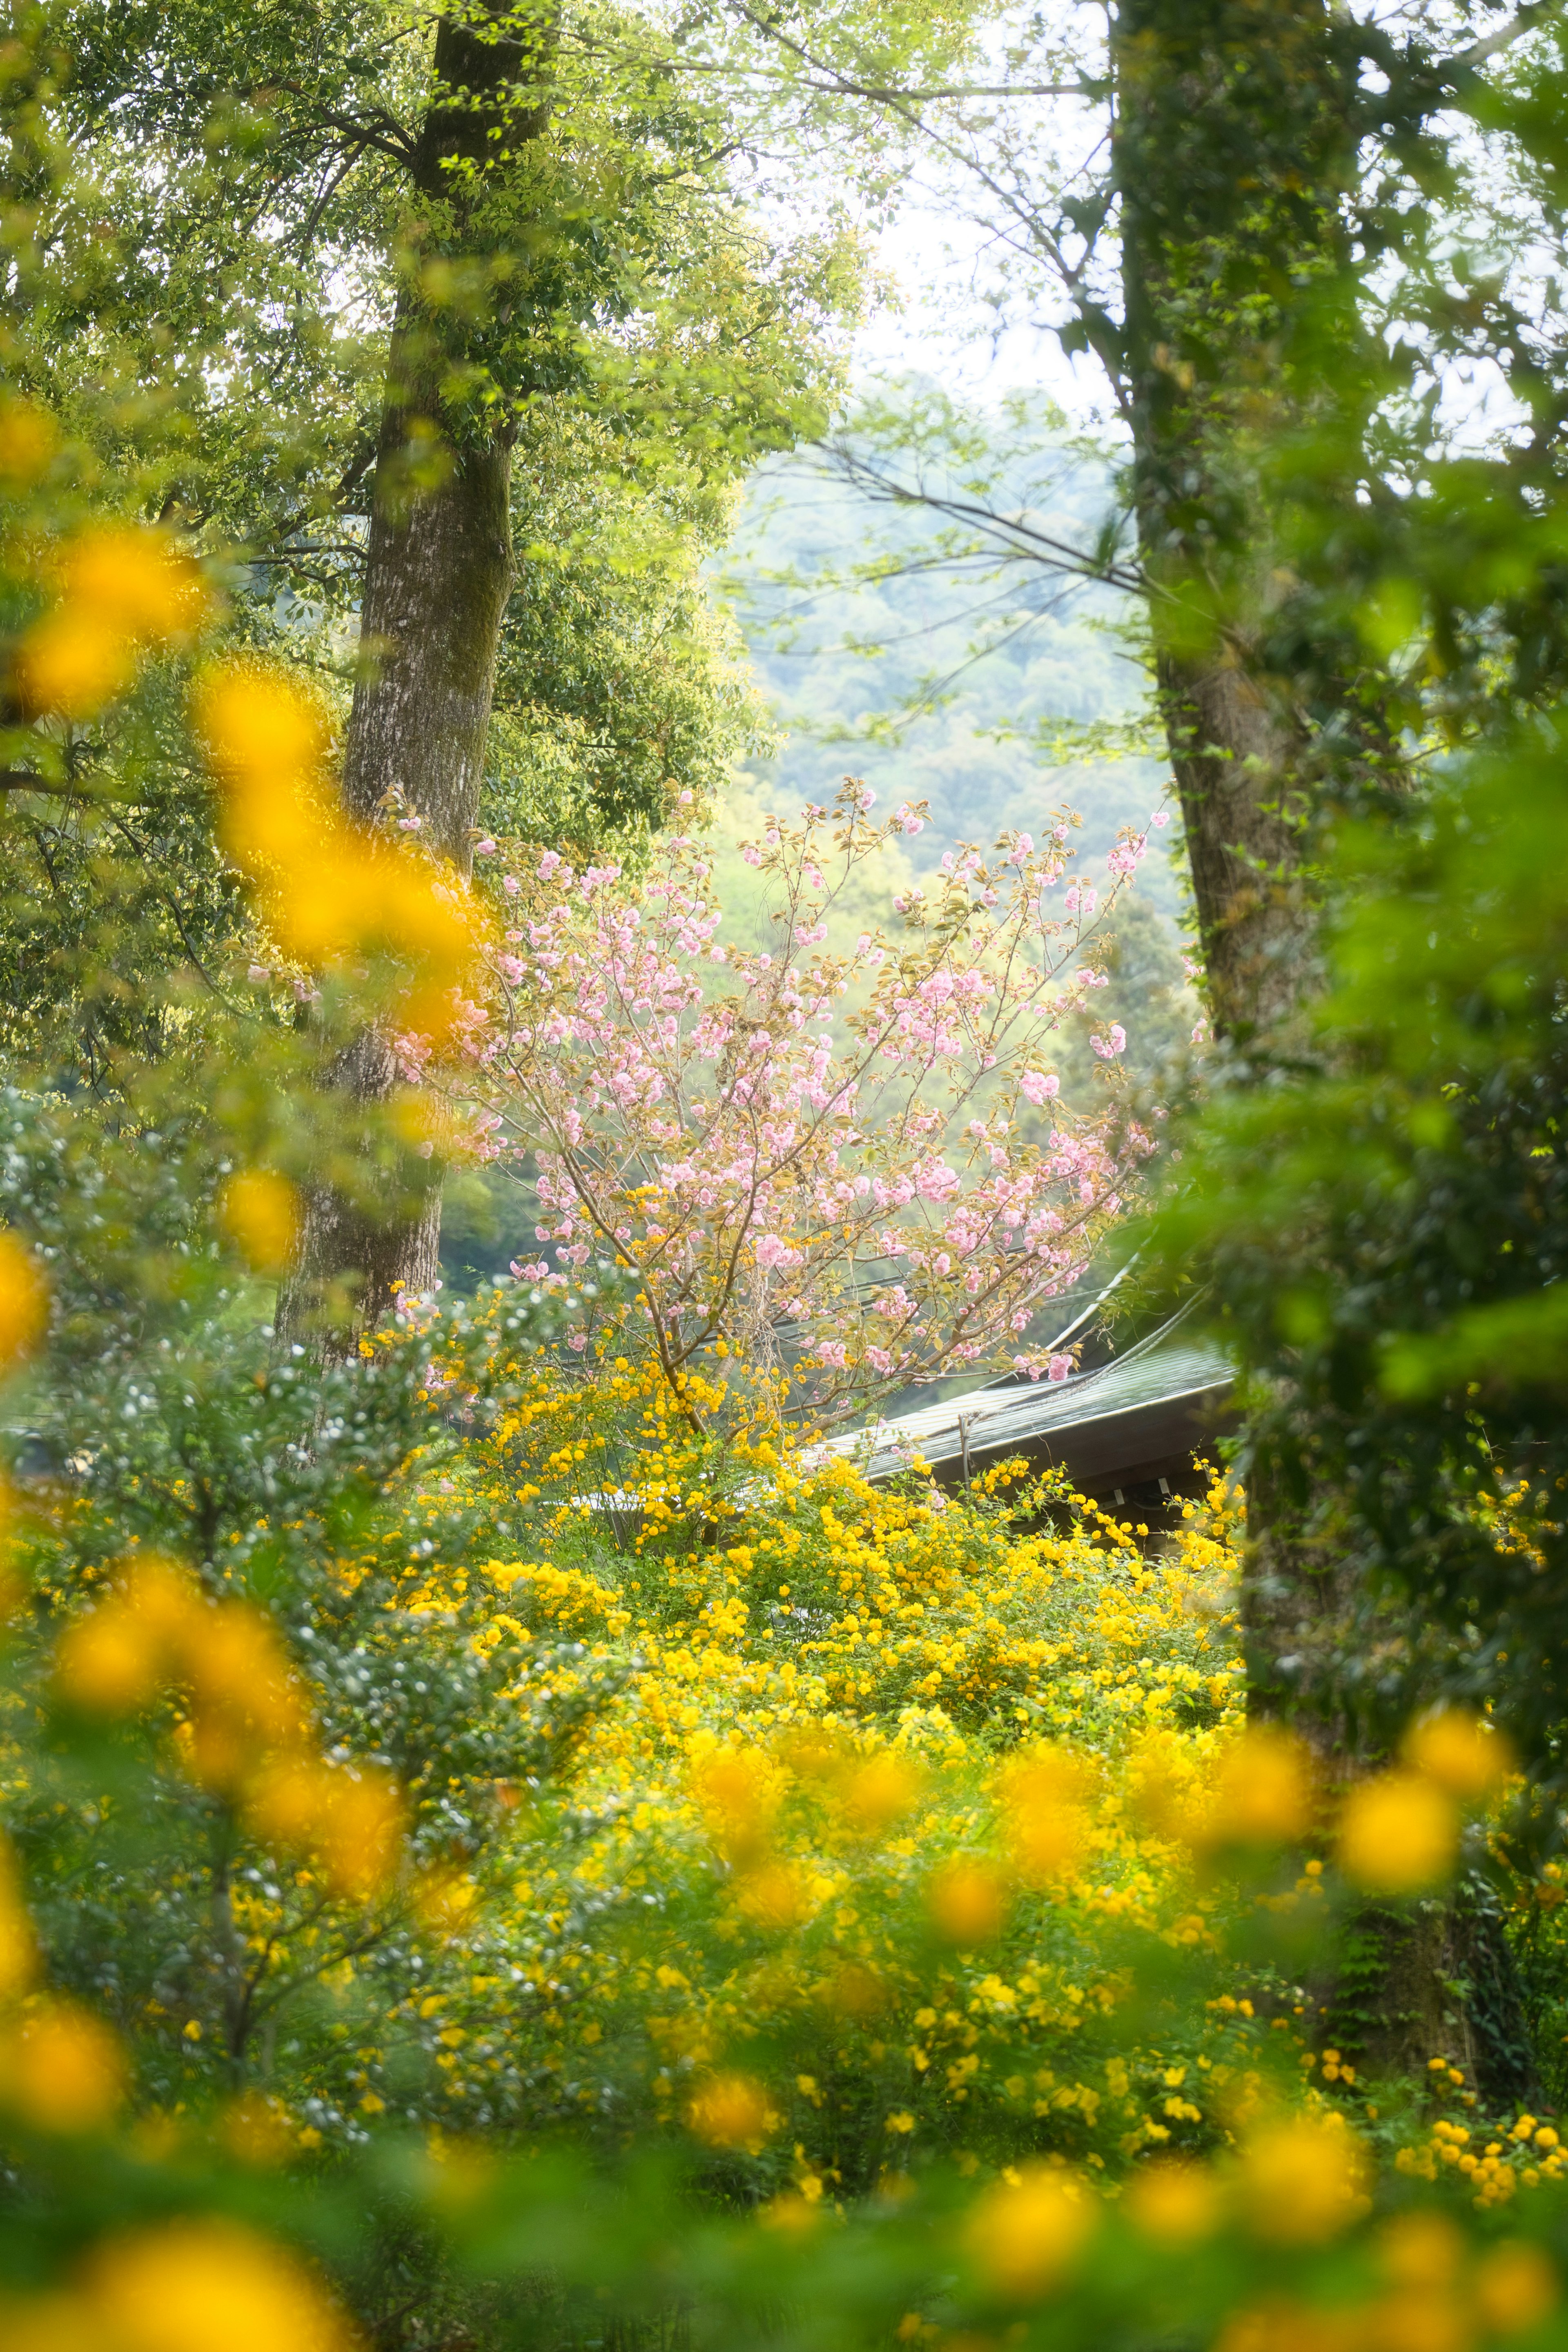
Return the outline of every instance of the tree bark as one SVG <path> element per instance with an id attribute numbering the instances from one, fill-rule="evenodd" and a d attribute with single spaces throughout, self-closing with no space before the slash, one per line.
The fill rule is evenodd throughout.
<path id="1" fill-rule="evenodd" d="M 1352 171 L 1351 97 L 1335 68 L 1331 18 L 1321 0 L 1288 0 L 1263 11 L 1245 0 L 1121 0 L 1113 37 L 1113 172 L 1121 215 L 1123 376 L 1132 428 L 1132 490 L 1161 704 L 1182 812 L 1214 1033 L 1241 1067 L 1284 1041 L 1314 985 L 1314 920 L 1301 856 L 1312 766 L 1310 731 L 1287 680 L 1270 672 L 1264 650 L 1282 597 L 1266 463 L 1269 441 L 1298 425 L 1313 391 L 1310 372 L 1285 362 L 1300 288 L 1342 265 L 1338 215 L 1342 184 Z M 1328 1659 L 1345 1612 L 1331 1550 L 1304 1540 L 1293 1498 L 1260 1469 L 1248 1482 L 1249 1543 L 1241 1603 L 1252 1703 L 1259 1711 L 1310 1714 L 1313 1744 L 1331 1754 L 1342 1744 Z"/>
<path id="2" fill-rule="evenodd" d="M 1300 843 L 1309 733 L 1285 679 L 1270 672 L 1264 646 L 1280 599 L 1261 457 L 1269 438 L 1296 420 L 1311 387 L 1287 360 L 1293 290 L 1340 259 L 1339 195 L 1353 167 L 1351 100 L 1323 0 L 1121 0 L 1111 37 L 1115 102 L 1112 151 L 1122 258 L 1123 376 L 1132 427 L 1134 506 L 1168 744 L 1182 809 L 1215 1035 L 1237 1045 L 1279 1030 L 1311 987 L 1313 919 L 1302 881 Z"/>
<path id="3" fill-rule="evenodd" d="M 1335 392 L 1331 374 L 1355 361 L 1306 315 L 1316 289 L 1346 281 L 1343 193 L 1355 178 L 1354 66 L 1325 0 L 1120 0 L 1112 36 L 1116 110 L 1112 146 L 1123 268 L 1123 381 L 1132 425 L 1133 497 L 1161 702 L 1184 823 L 1213 1025 L 1237 1079 L 1290 1058 L 1317 982 L 1316 912 L 1305 856 L 1315 801 L 1359 744 L 1376 753 L 1376 713 L 1357 712 L 1358 680 L 1315 676 L 1311 691 L 1352 718 L 1331 753 L 1319 740 L 1290 650 L 1271 660 L 1292 588 L 1276 528 L 1271 456 Z M 1422 2074 L 1436 2057 L 1458 2063 L 1486 2092 L 1510 2095 L 1531 2075 L 1516 1976 L 1500 1925 L 1474 1893 L 1398 1910 L 1369 1906 L 1342 1931 L 1319 2020 L 1323 2035 L 1371 2073 Z M 1299 1495 L 1279 1463 L 1255 1459 L 1247 1475 L 1248 1536 L 1240 1603 L 1251 1712 L 1289 1721 L 1314 1748 L 1326 1781 L 1342 1784 L 1373 1766 L 1344 1668 L 1364 1614 L 1336 1538 L 1333 1495 Z"/>
<path id="4" fill-rule="evenodd" d="M 418 821 L 417 838 L 466 878 L 470 874 L 500 635 L 513 576 L 510 514 L 512 427 L 501 403 L 454 408 L 447 386 L 466 353 L 462 335 L 405 289 L 395 320 L 372 499 L 361 614 L 360 664 L 347 733 L 342 793 L 347 813 L 366 827 L 409 816 Z M 399 1298 L 430 1290 L 437 1279 L 441 1201 L 440 1165 L 384 1134 L 363 1149 L 353 1183 L 322 1183 L 309 1194 L 298 1260 L 279 1302 L 278 1330 L 334 1358 L 347 1357 Z M 518 103 L 516 89 L 531 62 L 516 37 L 485 38 L 483 27 L 441 20 L 434 46 L 435 90 L 409 171 L 415 198 L 442 208 L 443 242 L 460 243 L 517 142 L 538 139 L 549 120 L 544 102 Z M 374 1031 L 359 1037 L 333 1066 L 331 1082 L 360 1107 L 384 1105 L 397 1085 L 397 1061 L 387 1036 Z"/>

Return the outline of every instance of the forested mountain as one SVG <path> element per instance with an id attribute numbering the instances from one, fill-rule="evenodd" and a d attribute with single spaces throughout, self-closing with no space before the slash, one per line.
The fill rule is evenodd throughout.
<path id="1" fill-rule="evenodd" d="M 1084 818 L 1078 864 L 1092 880 L 1121 823 L 1145 820 L 1166 787 L 1165 759 L 1135 756 L 1148 688 L 1127 601 L 1104 589 L 1000 568 L 972 533 L 956 532 L 941 513 L 884 500 L 820 452 L 806 451 L 766 462 L 751 478 L 725 569 L 756 680 L 775 711 L 783 740 L 773 758 L 747 760 L 744 772 L 762 798 L 825 797 L 847 771 L 865 777 L 883 801 L 928 800 L 933 824 L 910 848 L 916 868 L 933 864 L 955 839 L 989 843 L 1005 827 L 1039 832 L 1064 805 Z M 1087 538 L 1111 503 L 1108 469 L 1006 426 L 963 420 L 981 438 L 978 465 L 944 464 L 936 490 L 954 496 L 984 476 L 989 493 L 1042 519 Z M 1179 912 L 1176 866 L 1163 856 L 1148 860 L 1139 887 L 1165 915 Z"/>

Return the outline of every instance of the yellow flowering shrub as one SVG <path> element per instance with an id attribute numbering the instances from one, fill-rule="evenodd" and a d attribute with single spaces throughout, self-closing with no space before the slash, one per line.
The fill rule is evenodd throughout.
<path id="1" fill-rule="evenodd" d="M 528 1998 L 460 2018 L 490 2052 L 484 2070 L 450 2069 L 455 2097 L 490 2096 L 512 2074 L 561 2107 L 760 2150 L 765 2169 L 816 2195 L 847 2193 L 933 2151 L 1000 2158 L 1045 2147 L 1108 2176 L 1150 2147 L 1205 2143 L 1254 2098 L 1259 2019 L 1215 1936 L 1231 1897 L 1206 1867 L 1243 1727 L 1234 1612 L 1237 1505 L 1221 1479 L 1163 1544 L 1014 1467 L 944 1497 L 923 1474 L 874 1486 L 853 1463 L 791 1448 L 756 1399 L 721 1443 L 690 1435 L 668 1389 L 609 1348 L 579 1381 L 524 1369 L 514 1404 L 469 1454 L 475 1487 L 511 1497 L 534 1555 L 487 1568 L 499 1633 L 570 1633 L 589 1671 L 629 1653 L 632 1675 L 583 1733 L 565 1801 L 523 1814 L 490 1943 L 520 1970 Z M 1126 2026 L 1135 1955 L 1152 1947 L 1208 1991 L 1155 2032 Z M 770 2107 L 770 2125 L 727 2139 L 698 2124 L 705 2085 L 745 2081 Z M 1280 1766 L 1242 1833 L 1279 1843 L 1300 1826 Z M 426 1606 L 458 1590 L 437 1569 Z"/>

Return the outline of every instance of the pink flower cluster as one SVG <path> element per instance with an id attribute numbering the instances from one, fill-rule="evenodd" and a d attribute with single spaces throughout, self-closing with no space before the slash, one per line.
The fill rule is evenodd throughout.
<path id="1" fill-rule="evenodd" d="M 1012 837 L 994 864 L 967 845 L 948 853 L 928 895 L 909 896 L 896 938 L 856 929 L 838 908 L 866 903 L 865 868 L 927 818 L 907 803 L 876 825 L 865 785 L 847 778 L 835 808 L 770 828 L 742 853 L 767 877 L 779 915 L 772 950 L 719 940 L 721 920 L 702 843 L 668 835 L 635 879 L 608 866 L 578 875 L 557 851 L 517 858 L 520 901 L 482 1016 L 465 1024 L 466 1065 L 450 1080 L 469 1121 L 490 1120 L 508 1150 L 533 1160 L 543 1255 L 515 1266 L 519 1277 L 563 1288 L 598 1258 L 636 1269 L 640 1324 L 674 1388 L 699 1356 L 785 1370 L 819 1418 L 851 1409 L 869 1391 L 985 1361 L 1058 1381 L 1071 1365 L 1028 1346 L 1052 1297 L 1079 1274 L 1152 1146 L 1113 1087 L 1091 1118 L 1068 1114 L 1048 1066 L 1052 1035 L 1089 1001 L 1097 894 L 1075 885 L 1058 919 L 1046 910 L 1067 864 L 1067 826 Z M 1018 1128 L 1019 1101 L 1048 1113 L 1049 1133 Z M 1126 1039 L 1115 1025 L 1095 1050 L 1118 1055 Z M 426 1066 L 414 1040 L 399 1041 L 404 1066 Z"/>

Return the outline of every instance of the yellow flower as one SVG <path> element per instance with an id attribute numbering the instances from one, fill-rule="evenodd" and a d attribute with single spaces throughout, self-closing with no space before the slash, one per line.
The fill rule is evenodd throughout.
<path id="1" fill-rule="evenodd" d="M 200 622 L 208 603 L 207 591 L 197 569 L 172 542 L 165 532 L 142 527 L 109 525 L 92 528 L 79 534 L 62 551 L 58 569 L 67 604 L 99 619 L 104 625 L 134 643 L 169 642 L 189 633 Z"/>
<path id="2" fill-rule="evenodd" d="M 396 1868 L 401 1852 L 403 1803 L 392 1777 L 376 1767 L 334 1768 L 311 1758 L 284 1761 L 265 1772 L 247 1795 L 246 1811 L 248 1825 L 262 1839 L 310 1856 L 334 1893 L 347 1899 L 367 1900 L 382 1887 Z"/>
<path id="3" fill-rule="evenodd" d="M 1072 1870 L 1089 1849 L 1091 1829 L 1085 1803 L 1090 1786 L 1090 1771 L 1084 1760 L 1064 1748 L 1044 1744 L 1025 1750 L 1005 1767 L 997 1779 L 1008 1852 L 1028 1883 L 1040 1885 Z"/>
<path id="4" fill-rule="evenodd" d="M 26 709 L 72 719 L 89 717 L 130 685 L 137 668 L 139 646 L 173 640 L 197 626 L 207 603 L 206 591 L 195 568 L 174 549 L 165 534 L 136 526 L 105 526 L 82 532 L 62 551 L 57 566 L 64 598 L 25 634 L 16 656 L 16 683 Z"/>
<path id="5" fill-rule="evenodd" d="M 1479 1801 L 1502 1784 L 1516 1767 L 1508 1739 L 1471 1714 L 1459 1709 L 1447 1709 L 1411 1726 L 1401 1748 L 1407 1763 L 1460 1801 Z"/>
<path id="6" fill-rule="evenodd" d="M 1463 2237 L 1453 2221 L 1444 2213 L 1415 2210 L 1391 2219 L 1379 2231 L 1379 2250 L 1384 2271 L 1395 2284 L 1409 2287 L 1448 2287 L 1457 2276 L 1464 2251 Z"/>
<path id="7" fill-rule="evenodd" d="M 7 1999 L 25 1990 L 37 1973 L 37 1953 L 32 1927 L 22 1900 L 9 1846 L 0 1842 L 0 2000 Z"/>
<path id="8" fill-rule="evenodd" d="M 50 714 L 70 719 L 89 719 L 131 685 L 138 667 L 133 645 L 93 610 L 63 604 L 45 615 L 24 635 L 16 659 L 16 686 L 24 709 L 35 715 Z"/>
<path id="9" fill-rule="evenodd" d="M 1458 1822 L 1452 1798 L 1431 1781 L 1415 1773 L 1394 1771 L 1357 1784 L 1345 1797 L 1340 1817 L 1338 1855 L 1342 1869 L 1353 1884 L 1372 1893 L 1394 1895 L 1415 1893 L 1442 1881 L 1451 1872 L 1458 1851 Z"/>
<path id="10" fill-rule="evenodd" d="M 358 2339 L 322 2286 L 296 2258 L 239 2224 L 216 2220 L 190 2220 L 134 2232 L 101 2249 L 89 2267 L 88 2294 L 104 2337 L 121 2352 L 351 2352 Z"/>
<path id="11" fill-rule="evenodd" d="M 926 1888 L 927 1909 L 937 1930 L 949 1942 L 967 1950 L 992 1941 L 1002 1932 L 1010 1905 L 1006 1882 L 994 1864 L 958 1855 L 934 1872 Z"/>
<path id="12" fill-rule="evenodd" d="M 241 2094 L 224 2110 L 219 2127 L 224 2145 L 239 2162 L 260 2168 L 269 2168 L 285 2162 L 292 2148 L 293 2132 L 287 2113 L 276 2099 L 253 2090 Z"/>
<path id="13" fill-rule="evenodd" d="M 752 2078 L 735 2072 L 714 2075 L 700 2087 L 687 2107 L 687 2120 L 694 2134 L 711 2147 L 756 2153 L 780 2121 L 771 2107 L 765 2089 Z"/>
<path id="14" fill-rule="evenodd" d="M 1305 1834 L 1312 1822 L 1313 1783 L 1310 1755 L 1302 1741 L 1279 1727 L 1264 1724 L 1247 1727 L 1225 1757 L 1218 1774 L 1205 1828 L 1206 1837 L 1219 1843 L 1262 1844 L 1290 1843 Z"/>
<path id="15" fill-rule="evenodd" d="M 260 1169 L 239 1171 L 226 1180 L 218 1195 L 218 1221 L 232 1236 L 251 1269 L 259 1274 L 277 1276 L 287 1270 L 296 1252 L 301 1223 L 300 1198 L 294 1185 L 279 1172 Z"/>
<path id="16" fill-rule="evenodd" d="M 30 2013 L 0 2043 L 0 2101 L 39 2130 L 71 2135 L 100 2129 L 111 2120 L 122 2100 L 126 2085 L 126 2063 L 121 2046 L 113 2032 L 91 2013 L 68 2002 L 51 2001 Z"/>
<path id="17" fill-rule="evenodd" d="M 724 1745 L 709 1750 L 692 1764 L 691 1782 L 710 1838 L 720 1852 L 731 1861 L 743 1861 L 764 1851 L 783 1793 L 776 1767 L 760 1748 Z"/>
<path id="18" fill-rule="evenodd" d="M 0 402 L 0 481 L 11 488 L 24 488 L 36 481 L 47 467 L 58 445 L 58 432 L 51 416 L 27 399 L 10 394 Z"/>
<path id="19" fill-rule="evenodd" d="M 798 1868 L 782 1863 L 767 1864 L 746 1874 L 739 1883 L 736 1906 L 743 1916 L 764 1927 L 782 1931 L 802 1925 L 812 1917 L 817 1906 L 810 1883 Z"/>
<path id="20" fill-rule="evenodd" d="M 15 1236 L 0 1229 L 0 1369 L 26 1357 L 35 1349 L 47 1328 L 48 1291 L 43 1274 L 31 1255 Z"/>
<path id="21" fill-rule="evenodd" d="M 1494 2248 L 1477 2265 L 1473 2284 L 1476 2306 L 1486 2326 L 1496 2334 L 1515 2334 L 1536 2326 L 1556 2307 L 1561 2296 L 1561 2282 L 1556 2267 L 1543 2249 L 1524 2241 L 1510 2241 Z"/>
<path id="22" fill-rule="evenodd" d="M 118 1588 L 66 1629 L 56 1646 L 56 1680 L 69 1702 L 93 1714 L 124 1716 L 147 1703 L 173 1670 L 182 1643 L 202 1608 L 200 1594 L 187 1572 L 156 1555 L 134 1559 Z"/>
<path id="23" fill-rule="evenodd" d="M 1211 2235 L 1220 2223 L 1223 2201 L 1219 2183 L 1207 2166 L 1175 2158 L 1160 2158 L 1139 2167 L 1128 2180 L 1123 2207 L 1139 2231 L 1157 2243 L 1171 2246 L 1189 2245 Z"/>
<path id="24" fill-rule="evenodd" d="M 52 2293 L 16 2302 L 7 2295 L 0 2298 L 0 2341 L 8 2352 L 104 2352 L 101 2321 L 85 2296 L 66 2293 Z"/>
<path id="25" fill-rule="evenodd" d="M 1363 2144 L 1338 2121 L 1300 2117 L 1260 2125 L 1249 2134 L 1242 2148 L 1239 2185 L 1244 2211 L 1255 2234 L 1280 2244 L 1312 2244 L 1325 2242 L 1364 2211 L 1371 2168 Z"/>
<path id="26" fill-rule="evenodd" d="M 472 1877 L 448 1865 L 435 1865 L 421 1874 L 415 1894 L 416 1908 L 423 1923 L 437 1935 L 447 1937 L 461 1934 L 473 1919 L 479 1907 L 479 1891 Z"/>
<path id="27" fill-rule="evenodd" d="M 268 800 L 276 801 L 287 787 L 316 780 L 324 769 L 330 740 L 324 707 L 282 672 L 255 664 L 228 663 L 213 668 L 199 684 L 192 714 L 214 771 L 239 799 L 238 821 L 266 827 Z"/>
<path id="28" fill-rule="evenodd" d="M 869 1835 L 877 1835 L 910 1811 L 918 1801 L 925 1777 L 907 1759 L 885 1750 L 852 1773 L 844 1785 L 841 1801 L 844 1814 L 852 1826 Z"/>
<path id="29" fill-rule="evenodd" d="M 814 2232 L 821 2221 L 821 2181 L 815 2180 L 815 2196 L 805 2191 L 783 2190 L 759 2210 L 758 2220 L 763 2226 L 780 2232 L 787 2238 L 799 2239 Z"/>
<path id="30" fill-rule="evenodd" d="M 1082 2184 L 1058 2168 L 1035 2165 L 988 2190 L 973 2208 L 963 2228 L 964 2243 L 978 2273 L 988 2288 L 1013 2300 L 1033 2299 L 1047 2293 L 1069 2274 L 1097 2226 L 1097 2203 Z"/>

